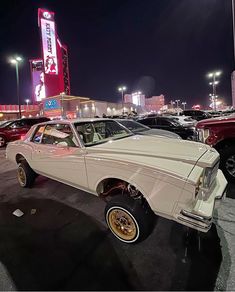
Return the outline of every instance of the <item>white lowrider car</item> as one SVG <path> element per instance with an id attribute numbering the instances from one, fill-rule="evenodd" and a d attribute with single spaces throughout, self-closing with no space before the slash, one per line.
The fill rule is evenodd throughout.
<path id="1" fill-rule="evenodd" d="M 144 239 L 151 231 L 154 219 L 153 213 L 159 215 L 203 232 L 208 231 L 211 225 L 215 200 L 220 199 L 225 195 L 227 183 L 222 172 L 218 169 L 219 161 L 219 155 L 217 151 L 204 144 L 183 140 L 135 135 L 116 121 L 107 119 L 85 119 L 81 120 L 50 121 L 33 126 L 26 136 L 21 140 L 9 143 L 6 150 L 6 157 L 18 165 L 18 182 L 23 187 L 30 187 L 33 183 L 37 174 L 39 174 L 94 194 L 106 200 L 105 216 L 108 227 L 117 238 L 126 243 L 132 243 Z"/>

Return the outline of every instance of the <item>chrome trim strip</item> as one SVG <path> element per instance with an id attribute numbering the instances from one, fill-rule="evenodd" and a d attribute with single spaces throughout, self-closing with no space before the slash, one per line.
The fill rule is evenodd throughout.
<path id="1" fill-rule="evenodd" d="M 193 222 L 181 217 L 178 217 L 179 220 L 184 222 L 188 223 L 188 224 L 201 229 L 205 230 L 209 230 L 211 228 L 212 222 L 208 223 L 209 224 L 205 223 L 206 224 L 208 225 L 205 226 L 201 225 L 198 223 Z"/>
<path id="2" fill-rule="evenodd" d="M 195 220 L 202 222 L 206 224 L 208 224 L 208 222 L 213 218 L 211 217 L 206 217 L 195 214 L 185 210 L 181 210 L 181 212 L 180 212 L 182 215 Z"/>

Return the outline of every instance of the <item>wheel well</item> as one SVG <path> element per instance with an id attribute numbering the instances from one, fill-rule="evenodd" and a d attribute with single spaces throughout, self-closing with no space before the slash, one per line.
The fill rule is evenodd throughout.
<path id="1" fill-rule="evenodd" d="M 0 134 L 0 136 L 4 138 L 7 143 L 8 141 L 7 137 L 3 134 Z"/>
<path id="2" fill-rule="evenodd" d="M 22 162 L 22 161 L 26 161 L 25 157 L 23 155 L 19 154 L 17 154 L 16 157 L 16 163 L 18 164 Z"/>
<path id="3" fill-rule="evenodd" d="M 107 178 L 100 182 L 97 187 L 97 192 L 99 196 L 105 200 L 107 200 L 116 195 L 124 194 L 129 196 L 135 199 L 141 199 L 145 197 L 142 194 L 137 188 L 126 181 L 120 179 L 114 178 Z"/>
<path id="4" fill-rule="evenodd" d="M 226 147 L 235 146 L 235 138 L 233 139 L 226 139 L 221 141 L 214 146 L 214 148 L 220 152 L 220 151 Z"/>

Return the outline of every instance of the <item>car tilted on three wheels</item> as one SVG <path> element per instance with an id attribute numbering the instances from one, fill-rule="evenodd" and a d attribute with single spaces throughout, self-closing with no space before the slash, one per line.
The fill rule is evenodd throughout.
<path id="1" fill-rule="evenodd" d="M 86 191 L 98 196 L 106 201 L 105 218 L 108 226 L 113 234 L 123 242 L 132 243 L 142 240 L 147 237 L 152 230 L 155 214 L 175 221 L 195 229 L 205 232 L 209 230 L 211 224 L 215 199 L 221 199 L 225 194 L 227 182 L 218 167 L 219 163 L 219 154 L 213 149 L 204 144 L 163 137 L 152 137 L 135 135 L 116 121 L 108 119 L 80 119 L 75 120 L 53 121 L 39 124 L 32 127 L 23 140 L 13 142 L 8 145 L 6 150 L 7 158 L 18 164 L 18 181 L 22 187 L 30 187 L 38 174 Z"/>

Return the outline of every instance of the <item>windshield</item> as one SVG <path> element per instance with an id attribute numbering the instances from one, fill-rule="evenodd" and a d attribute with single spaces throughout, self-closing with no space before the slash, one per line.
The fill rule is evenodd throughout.
<path id="1" fill-rule="evenodd" d="M 120 123 L 131 131 L 135 133 L 140 132 L 146 131 L 150 129 L 150 128 L 139 123 L 131 120 L 118 120 L 119 124 Z"/>
<path id="2" fill-rule="evenodd" d="M 75 123 L 74 125 L 78 134 L 79 134 L 84 143 L 85 146 L 92 146 L 98 144 L 107 142 L 110 140 L 115 140 L 124 138 L 133 135 L 130 131 L 115 121 L 106 120 L 108 121 L 101 120 L 103 121 L 96 121 Z"/>

